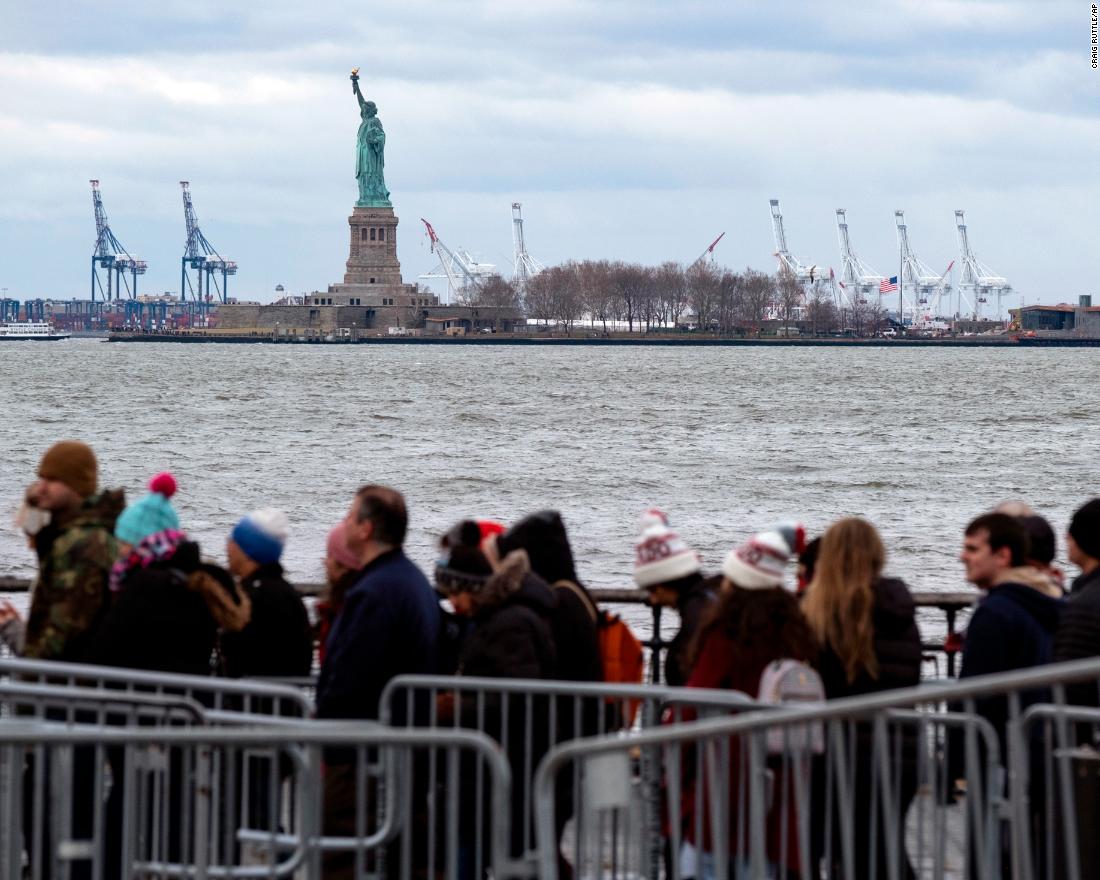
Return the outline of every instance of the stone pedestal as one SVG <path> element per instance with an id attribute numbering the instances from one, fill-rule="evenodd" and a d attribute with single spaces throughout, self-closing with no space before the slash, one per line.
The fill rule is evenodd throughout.
<path id="1" fill-rule="evenodd" d="M 401 271 L 396 248 L 396 229 L 399 221 L 392 208 L 366 208 L 356 207 L 348 220 L 350 228 L 350 247 L 344 279 L 344 285 L 402 285 Z"/>

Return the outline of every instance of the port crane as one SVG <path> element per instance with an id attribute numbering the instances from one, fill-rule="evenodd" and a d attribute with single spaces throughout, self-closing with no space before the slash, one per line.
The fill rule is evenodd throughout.
<path id="1" fill-rule="evenodd" d="M 91 262 L 91 300 L 95 302 L 97 288 L 106 301 L 121 299 L 122 287 L 126 287 L 128 299 L 137 299 L 137 277 L 146 273 L 147 263 L 127 251 L 118 240 L 110 228 L 99 188 L 99 180 L 92 178 L 91 183 L 97 236 Z M 107 284 L 105 290 L 100 275 L 99 269 L 105 270 Z M 131 282 L 126 281 L 127 272 L 130 276 Z"/>
<path id="2" fill-rule="evenodd" d="M 949 279 L 954 260 L 943 274 L 938 274 L 920 259 L 912 249 L 909 240 L 903 210 L 895 210 L 895 216 L 901 266 L 899 280 L 899 291 L 903 305 L 900 319 L 904 321 L 906 290 L 910 291 L 910 302 L 914 323 L 926 323 L 929 319 L 934 318 L 943 296 L 951 290 Z"/>
<path id="3" fill-rule="evenodd" d="M 431 271 L 420 278 L 442 278 L 448 281 L 448 303 L 467 298 L 473 293 L 479 290 L 484 280 L 495 273 L 495 265 L 476 261 L 468 252 L 462 249 L 452 250 L 440 239 L 430 222 L 421 217 L 430 240 L 432 253 L 438 254 L 440 263 Z"/>
<path id="4" fill-rule="evenodd" d="M 715 249 L 726 233 L 722 232 L 688 268 L 691 269 L 706 262 L 713 262 Z"/>
<path id="5" fill-rule="evenodd" d="M 881 307 L 880 284 L 885 278 L 861 260 L 852 247 L 849 235 L 849 230 L 846 220 L 846 209 L 836 209 L 838 233 L 842 263 L 840 285 L 848 294 L 849 298 L 862 305 L 867 303 L 872 295 L 878 296 Z"/>
<path id="6" fill-rule="evenodd" d="M 816 264 L 808 265 L 790 253 L 787 244 L 783 218 L 778 199 L 770 199 L 770 206 L 776 250 L 774 255 L 778 262 L 778 275 L 794 277 L 802 286 L 804 299 L 807 287 L 811 290 L 828 280 L 833 292 L 834 301 L 838 307 L 835 275 L 830 268 Z"/>
<path id="7" fill-rule="evenodd" d="M 977 259 L 970 246 L 964 215 L 964 210 L 955 210 L 959 253 L 960 273 L 958 287 L 961 300 L 963 290 L 969 291 L 973 307 L 973 314 L 975 321 L 979 318 L 982 305 L 986 304 L 991 296 L 997 296 L 997 318 L 1003 315 L 1002 300 L 1013 292 L 1007 279 L 994 273 Z"/>
<path id="8" fill-rule="evenodd" d="M 189 291 L 193 300 L 208 303 L 215 299 L 215 293 L 223 304 L 228 301 L 227 290 L 228 276 L 237 274 L 237 263 L 222 257 L 203 234 L 198 224 L 192 202 L 188 181 L 180 181 L 181 186 L 187 235 L 184 254 L 181 260 L 181 300 L 185 300 Z M 195 272 L 196 281 L 193 286 L 188 267 Z M 221 284 L 219 289 L 217 274 L 221 274 Z"/>
<path id="9" fill-rule="evenodd" d="M 526 248 L 520 202 L 512 202 L 514 260 L 514 268 L 513 281 L 519 289 L 524 290 L 529 279 L 544 270 L 545 266 L 530 256 Z"/>

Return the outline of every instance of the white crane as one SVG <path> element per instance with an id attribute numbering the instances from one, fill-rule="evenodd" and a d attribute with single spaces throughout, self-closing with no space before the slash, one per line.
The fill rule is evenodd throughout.
<path id="1" fill-rule="evenodd" d="M 836 299 L 835 274 L 829 268 L 821 265 L 807 265 L 790 253 L 787 244 L 782 214 L 778 199 L 771 199 L 770 203 L 772 220 L 779 274 L 792 276 L 803 285 L 804 298 L 808 287 L 811 291 L 815 286 L 828 280 L 832 286 L 834 299 Z"/>
<path id="2" fill-rule="evenodd" d="M 958 287 L 961 298 L 964 290 L 969 291 L 975 321 L 979 318 L 982 305 L 986 304 L 991 296 L 997 296 L 997 318 L 1002 317 L 1002 299 L 1013 292 L 1006 278 L 996 275 L 976 258 L 970 246 L 963 210 L 955 210 L 959 252 L 960 273 Z"/>
<path id="3" fill-rule="evenodd" d="M 476 261 L 466 250 L 458 249 L 453 251 L 445 245 L 436 233 L 430 222 L 421 217 L 424 224 L 431 243 L 431 251 L 439 256 L 440 262 L 432 271 L 419 278 L 446 279 L 448 283 L 448 291 L 447 304 L 466 298 L 472 293 L 477 291 L 486 279 L 496 273 L 495 265 Z"/>
<path id="4" fill-rule="evenodd" d="M 545 266 L 530 256 L 526 248 L 520 202 L 512 202 L 514 258 L 514 268 L 513 281 L 520 289 L 525 289 L 529 279 L 544 270 Z"/>
<path id="5" fill-rule="evenodd" d="M 839 285 L 847 292 L 849 299 L 860 304 L 866 304 L 872 296 L 881 297 L 880 286 L 885 277 L 876 272 L 860 259 L 852 247 L 850 240 L 845 209 L 836 209 L 839 242 L 842 261 L 842 267 Z"/>
<path id="6" fill-rule="evenodd" d="M 954 260 L 943 274 L 937 274 L 915 254 L 910 245 L 903 210 L 896 210 L 895 215 L 901 267 L 901 274 L 898 280 L 902 303 L 907 302 L 906 297 L 907 290 L 909 295 L 908 301 L 914 324 L 926 324 L 936 317 L 935 313 L 944 294 L 950 291 L 949 276 Z M 905 305 L 900 318 L 904 321 Z"/>
<path id="7" fill-rule="evenodd" d="M 815 265 L 807 266 L 796 257 L 791 254 L 787 245 L 783 219 L 778 199 L 771 199 L 770 204 L 776 251 L 774 255 L 777 259 L 780 273 L 789 273 L 803 283 L 811 283 L 824 274 L 824 269 Z"/>

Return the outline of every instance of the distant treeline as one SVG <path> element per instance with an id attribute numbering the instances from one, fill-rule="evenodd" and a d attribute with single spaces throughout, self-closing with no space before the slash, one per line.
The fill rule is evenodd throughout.
<path id="1" fill-rule="evenodd" d="M 689 325 L 700 330 L 727 334 L 758 331 L 766 321 L 778 321 L 781 325 L 801 323 L 814 333 L 824 333 L 848 327 L 860 335 L 875 332 L 886 320 L 877 301 L 849 301 L 837 296 L 830 282 L 818 282 L 808 291 L 797 279 L 786 275 L 771 275 L 748 268 L 740 272 L 702 262 L 689 267 L 670 261 L 654 267 L 616 261 L 571 261 L 548 268 L 528 280 L 526 289 L 495 275 L 476 289 L 466 290 L 463 300 L 471 305 L 519 308 L 530 318 L 560 325 L 568 332 L 581 320 L 600 324 L 605 331 L 621 322 L 633 330 Z"/>

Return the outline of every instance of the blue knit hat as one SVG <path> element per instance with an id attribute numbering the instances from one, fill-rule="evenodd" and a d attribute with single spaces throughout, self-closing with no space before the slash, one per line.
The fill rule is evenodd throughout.
<path id="1" fill-rule="evenodd" d="M 115 524 L 115 536 L 119 541 L 135 546 L 151 535 L 167 530 L 178 530 L 180 525 L 178 516 L 169 499 L 175 494 L 177 487 L 176 481 L 170 473 L 164 472 L 153 477 L 149 483 L 149 493 L 125 508 Z"/>
<path id="2" fill-rule="evenodd" d="M 261 565 L 277 562 L 280 558 L 287 539 L 288 529 L 287 515 L 282 511 L 275 509 L 261 509 L 248 514 L 239 521 L 232 531 L 231 538 L 250 559 Z"/>

